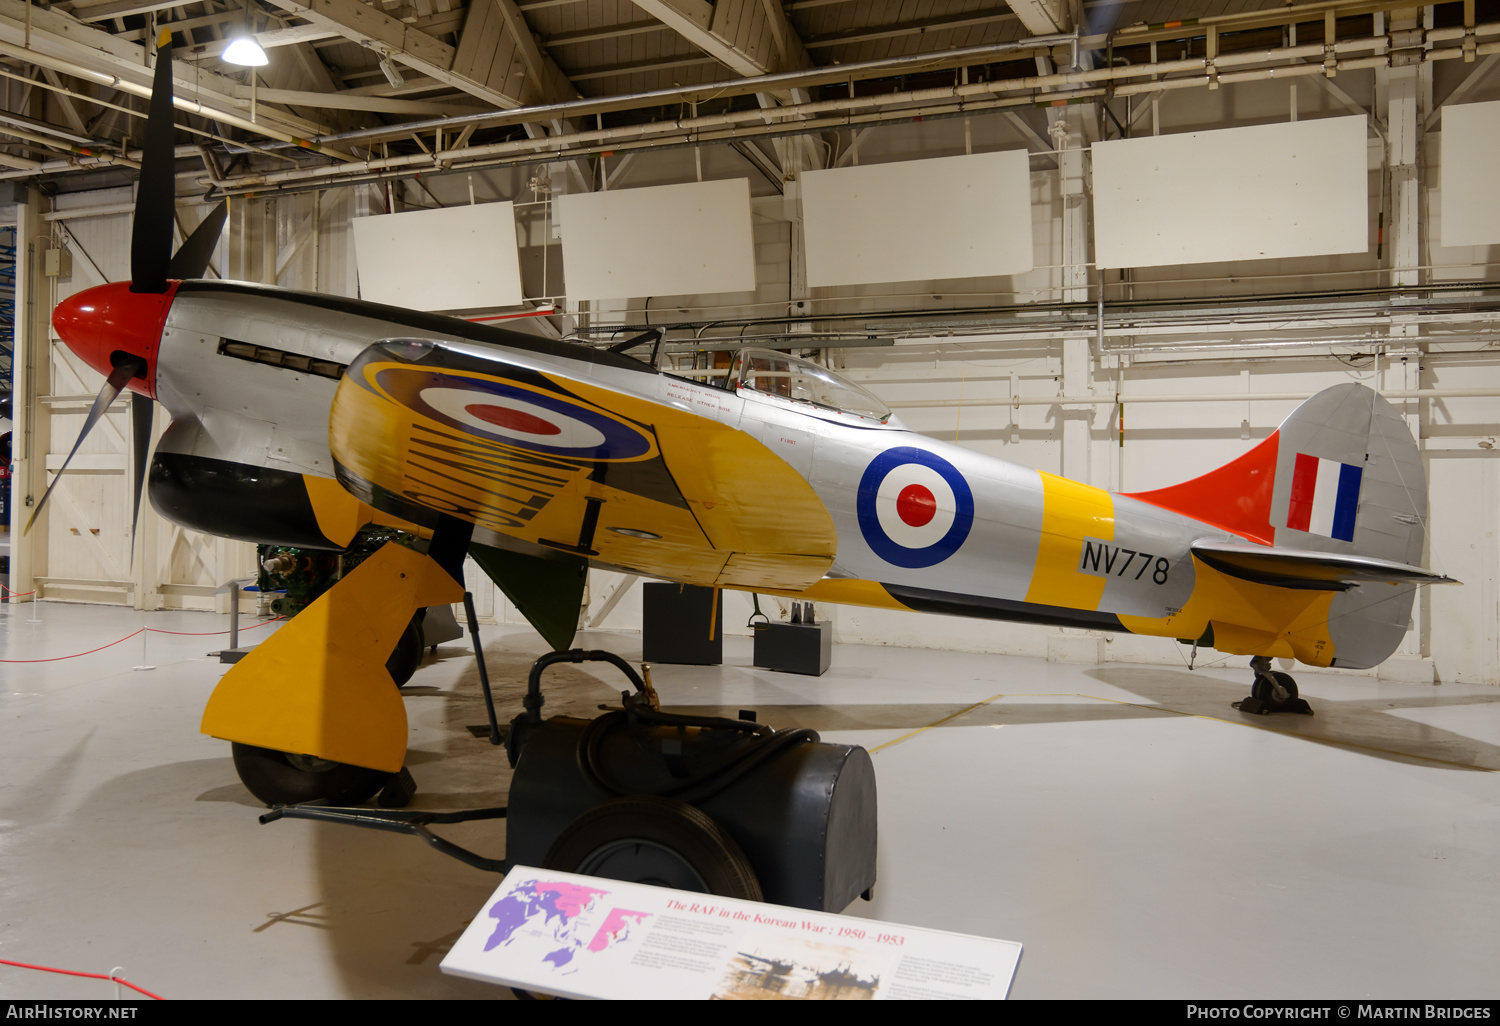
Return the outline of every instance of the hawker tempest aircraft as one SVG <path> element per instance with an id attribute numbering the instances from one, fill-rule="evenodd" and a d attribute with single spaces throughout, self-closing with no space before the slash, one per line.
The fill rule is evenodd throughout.
<path id="1" fill-rule="evenodd" d="M 222 208 L 171 257 L 172 153 L 169 54 L 162 36 L 134 229 L 131 282 L 92 287 L 57 306 L 53 324 L 70 349 L 108 378 L 90 425 L 125 387 L 146 413 L 153 398 L 172 418 L 150 464 L 148 496 L 160 514 L 189 528 L 251 541 L 339 550 L 371 521 L 400 524 L 431 539 L 426 551 L 389 544 L 227 673 L 209 703 L 202 729 L 247 751 L 283 753 L 279 772 L 309 778 L 335 764 L 386 775 L 402 768 L 407 734 L 404 707 L 382 664 L 415 609 L 461 598 L 461 558 L 470 552 L 556 648 L 571 643 L 585 569 L 598 566 L 693 584 L 826 601 L 1167 636 L 1252 658 L 1255 683 L 1246 711 L 1301 709 L 1292 678 L 1269 668 L 1273 656 L 1317 666 L 1370 667 L 1390 656 L 1407 629 L 1415 587 L 1448 580 L 1419 567 L 1427 515 L 1423 464 L 1401 416 L 1375 392 L 1354 383 L 1330 388 L 1301 405 L 1271 437 L 1223 468 L 1178 486 L 1128 496 L 1004 462 L 912 433 L 871 393 L 815 364 L 768 350 L 743 350 L 723 387 L 676 377 L 632 356 L 365 302 L 244 283 L 198 280 L 222 225 Z"/>

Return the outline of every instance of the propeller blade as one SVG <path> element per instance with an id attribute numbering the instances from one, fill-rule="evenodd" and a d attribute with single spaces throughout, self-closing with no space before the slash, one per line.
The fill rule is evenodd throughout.
<path id="1" fill-rule="evenodd" d="M 158 42 L 157 59 L 141 161 L 141 171 L 134 214 L 131 250 L 131 291 L 163 294 L 167 288 L 175 211 L 174 141 L 171 32 L 163 28 Z"/>
<path id="2" fill-rule="evenodd" d="M 134 476 L 131 551 L 133 555 L 147 468 L 146 460 L 150 449 L 153 418 L 155 404 L 149 397 L 133 392 L 130 396 L 132 428 L 132 456 Z"/>
<path id="3" fill-rule="evenodd" d="M 27 533 L 44 507 L 50 495 L 84 440 L 131 379 L 144 373 L 147 367 L 144 361 L 137 359 L 126 359 L 113 369 L 92 406 L 81 431 L 67 457 L 34 509 L 22 533 Z"/>
<path id="4" fill-rule="evenodd" d="M 213 209 L 172 258 L 166 272 L 166 279 L 194 279 L 202 277 L 207 268 L 222 231 L 227 215 L 227 200 L 223 200 Z"/>

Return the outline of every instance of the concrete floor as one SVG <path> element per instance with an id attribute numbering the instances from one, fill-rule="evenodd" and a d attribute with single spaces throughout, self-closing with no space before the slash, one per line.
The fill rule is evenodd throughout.
<path id="1" fill-rule="evenodd" d="M 1474 686 L 1419 687 L 1301 671 L 1297 677 L 1317 716 L 1243 717 L 1229 706 L 1248 692 L 1243 660 L 1209 669 L 1045 664 L 1039 660 L 859 646 L 836 646 L 832 670 L 818 679 L 751 669 L 748 639 L 728 639 L 723 667 L 658 666 L 654 675 L 665 704 L 710 709 L 754 708 L 775 727 L 806 726 L 873 751 L 880 785 L 880 879 L 873 902 L 857 902 L 847 914 L 1023 942 L 1013 997 L 1304 998 L 1500 998 L 1500 690 Z M 198 734 L 199 713 L 223 666 L 205 656 L 218 638 L 151 634 L 76 660 L 0 666 L 0 958 L 94 972 L 112 970 L 166 997 L 502 997 L 501 989 L 440 974 L 438 962 L 499 881 L 406 837 L 305 822 L 257 823 L 258 806 L 237 782 L 227 744 Z M 447 809 L 503 804 L 509 775 L 504 756 L 464 728 L 485 721 L 472 659 L 459 642 L 443 647 L 406 690 L 418 808 Z M 0 607 L 0 660 L 37 659 L 88 650 L 146 625 L 172 631 L 224 630 L 227 617 L 49 604 Z M 525 629 L 483 629 L 502 717 L 513 715 L 540 638 Z M 588 714 L 623 686 L 615 670 L 557 666 L 546 675 L 548 713 Z M 0 998 L 110 997 L 111 984 L 0 967 Z M 498 856 L 505 845 L 500 823 L 449 827 L 453 840 Z M 639 658 L 640 635 L 587 632 L 577 643 Z"/>

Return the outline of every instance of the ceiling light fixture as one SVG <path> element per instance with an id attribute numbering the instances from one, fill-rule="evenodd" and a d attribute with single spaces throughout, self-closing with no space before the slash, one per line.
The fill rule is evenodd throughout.
<path id="1" fill-rule="evenodd" d="M 268 64 L 268 58 L 263 48 L 248 34 L 235 37 L 222 55 L 222 60 L 227 63 L 249 67 L 260 67 Z"/>
<path id="2" fill-rule="evenodd" d="M 223 62 L 246 67 L 261 67 L 268 64 L 268 58 L 264 50 L 255 39 L 252 9 L 247 3 L 245 24 L 241 30 L 235 34 L 230 43 L 221 56 Z"/>

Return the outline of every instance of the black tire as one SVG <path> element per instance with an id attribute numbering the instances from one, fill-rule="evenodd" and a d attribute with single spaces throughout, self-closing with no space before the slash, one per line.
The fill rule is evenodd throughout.
<path id="1" fill-rule="evenodd" d="M 297 804 L 325 799 L 333 805 L 355 805 L 367 801 L 381 789 L 391 777 L 391 773 L 239 743 L 232 743 L 233 760 L 239 777 L 253 796 L 268 806 Z"/>
<path id="2" fill-rule="evenodd" d="M 414 617 L 406 627 L 386 663 L 386 669 L 398 687 L 405 686 L 420 666 L 424 656 L 425 641 L 420 623 Z"/>
<path id="3" fill-rule="evenodd" d="M 688 804 L 657 797 L 640 796 L 618 798 L 586 810 L 560 833 L 542 861 L 543 868 L 762 902 L 763 898 L 756 873 L 737 842 L 711 816 Z"/>
<path id="4" fill-rule="evenodd" d="M 1284 702 L 1278 702 L 1274 699 L 1272 689 L 1263 678 L 1257 677 L 1252 687 L 1251 697 L 1257 698 L 1263 701 L 1268 709 L 1274 711 L 1279 711 L 1292 704 L 1299 696 L 1297 684 L 1291 676 L 1283 672 L 1277 671 L 1271 671 L 1271 675 L 1275 680 L 1287 693 L 1288 697 Z"/>

